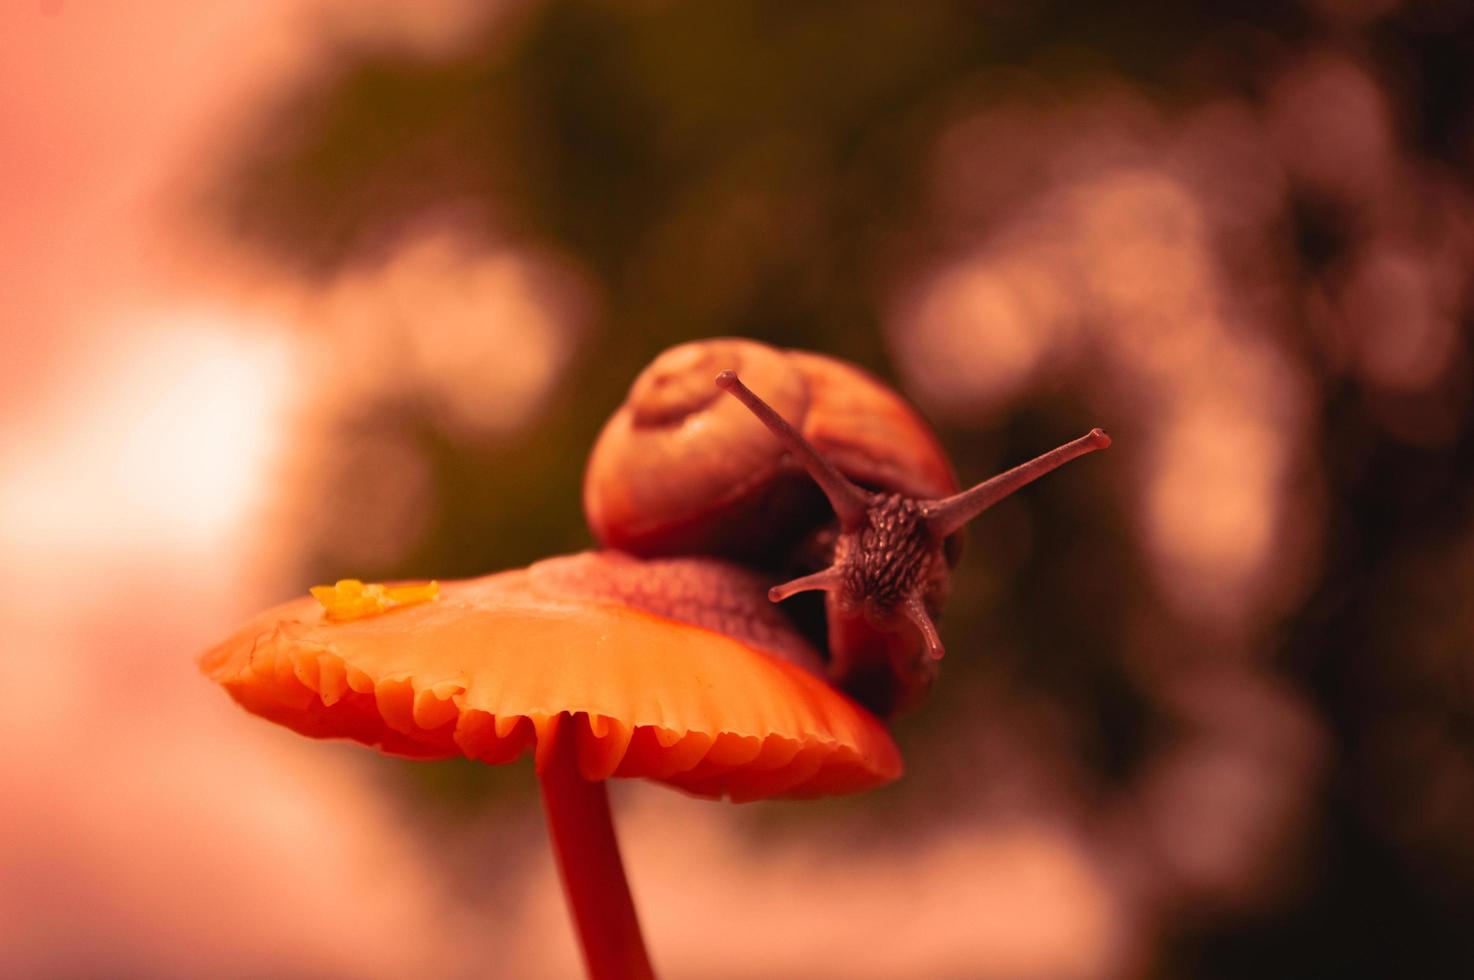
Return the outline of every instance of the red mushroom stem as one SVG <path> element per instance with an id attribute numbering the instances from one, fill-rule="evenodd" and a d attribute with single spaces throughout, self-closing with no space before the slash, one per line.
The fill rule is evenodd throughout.
<path id="1" fill-rule="evenodd" d="M 556 726 L 554 744 L 539 772 L 544 809 L 565 893 L 578 931 L 588 975 L 593 980 L 655 980 L 646 949 L 615 836 L 605 782 L 584 780 L 578 769 L 573 720 L 564 716 Z"/>

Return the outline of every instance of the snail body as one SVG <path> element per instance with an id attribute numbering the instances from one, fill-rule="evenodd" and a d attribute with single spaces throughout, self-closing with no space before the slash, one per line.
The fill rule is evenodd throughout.
<path id="1" fill-rule="evenodd" d="M 686 613 L 707 605 L 758 616 L 757 606 L 809 591 L 824 592 L 823 616 L 795 615 L 795 627 L 825 654 L 827 679 L 884 718 L 917 703 L 931 687 L 943 648 L 932 621 L 945 604 L 951 568 L 959 557 L 961 526 L 1003 496 L 1078 455 L 1110 444 L 1100 430 L 962 493 L 934 431 L 904 399 L 856 367 L 823 355 L 781 350 L 748 340 L 723 338 L 680 345 L 663 353 L 641 373 L 595 443 L 586 473 L 583 498 L 590 528 L 603 546 L 648 560 L 655 576 L 674 555 L 704 561 L 703 572 L 684 586 Z M 754 571 L 760 581 L 792 580 L 755 594 Z M 649 608 L 660 592 L 644 589 L 640 601 Z"/>

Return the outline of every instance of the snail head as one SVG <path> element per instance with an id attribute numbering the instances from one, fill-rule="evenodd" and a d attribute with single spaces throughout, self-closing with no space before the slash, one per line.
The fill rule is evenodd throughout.
<path id="1" fill-rule="evenodd" d="M 944 650 L 932 617 L 939 611 L 947 566 L 943 548 L 947 538 L 977 516 L 1017 490 L 1075 458 L 1109 446 L 1110 438 L 1101 428 L 957 494 L 938 499 L 925 499 L 894 493 L 872 493 L 849 480 L 779 413 L 742 383 L 735 371 L 727 370 L 716 376 L 716 385 L 743 403 L 770 431 L 819 486 L 832 506 L 839 524 L 832 565 L 769 589 L 769 598 L 776 603 L 802 592 L 822 590 L 843 615 L 861 615 L 880 630 L 899 631 L 908 623 L 919 632 L 931 659 L 941 659 Z"/>

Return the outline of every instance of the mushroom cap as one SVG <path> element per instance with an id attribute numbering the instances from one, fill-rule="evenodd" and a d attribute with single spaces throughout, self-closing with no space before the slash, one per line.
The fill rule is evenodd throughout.
<path id="1" fill-rule="evenodd" d="M 739 801 L 773 797 L 810 797 L 859 791 L 893 780 L 902 772 L 899 751 L 877 719 L 807 669 L 733 636 L 558 585 L 567 576 L 540 574 L 538 566 L 440 585 L 439 597 L 359 619 L 333 620 L 313 597 L 286 602 L 260 615 L 201 658 L 202 669 L 248 710 L 311 737 L 347 737 L 392 754 L 428 759 L 462 756 L 494 764 L 510 762 L 532 748 L 541 768 L 560 725 L 575 725 L 578 766 L 584 778 L 647 777 L 698 795 Z M 600 553 L 539 562 L 598 562 Z"/>

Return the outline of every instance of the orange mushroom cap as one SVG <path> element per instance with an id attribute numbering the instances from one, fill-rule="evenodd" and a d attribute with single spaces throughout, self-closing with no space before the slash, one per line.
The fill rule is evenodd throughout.
<path id="1" fill-rule="evenodd" d="M 879 721 L 808 669 L 783 659 L 784 651 L 633 607 L 574 586 L 584 571 L 631 560 L 588 552 L 486 577 L 442 584 L 363 616 L 334 618 L 317 598 L 303 597 L 265 612 L 202 657 L 202 669 L 248 710 L 311 737 L 347 737 L 390 753 L 421 758 L 467 757 L 493 764 L 509 762 L 534 748 L 541 769 L 560 725 L 574 724 L 578 766 L 584 778 L 648 777 L 697 795 L 745 800 L 773 797 L 809 797 L 858 791 L 894 780 L 902 770 L 899 751 Z"/>

